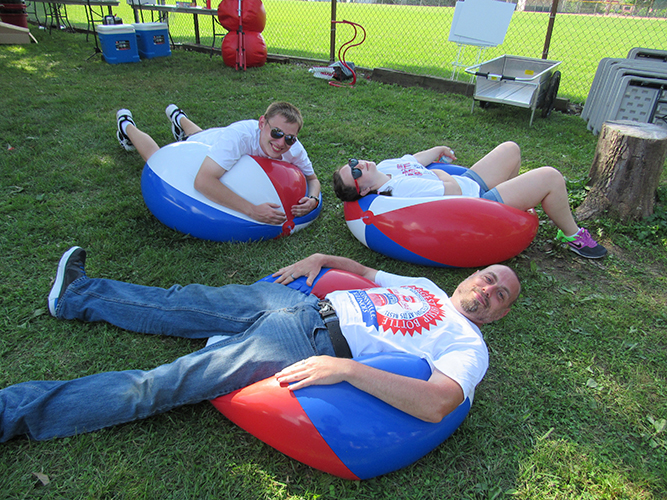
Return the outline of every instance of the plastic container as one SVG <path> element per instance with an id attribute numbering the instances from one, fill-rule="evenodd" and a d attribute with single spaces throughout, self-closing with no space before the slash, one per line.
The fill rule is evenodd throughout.
<path id="1" fill-rule="evenodd" d="M 166 23 L 152 22 L 150 23 L 137 23 L 133 24 L 136 34 L 139 56 L 147 59 L 171 55 L 168 26 Z"/>
<path id="2" fill-rule="evenodd" d="M 104 60 L 110 64 L 114 64 L 134 62 L 140 62 L 135 31 L 134 26 L 127 24 L 120 24 L 118 25 L 97 25 L 96 30 L 99 38 Z"/>

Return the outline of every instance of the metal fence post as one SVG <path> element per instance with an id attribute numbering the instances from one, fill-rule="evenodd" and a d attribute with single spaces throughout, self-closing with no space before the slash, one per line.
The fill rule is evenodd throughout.
<path id="1" fill-rule="evenodd" d="M 545 42 L 542 55 L 542 59 L 547 59 L 553 29 L 557 12 L 559 0 L 553 0 L 547 30 L 545 38 Z"/>
<path id="2" fill-rule="evenodd" d="M 330 60 L 329 58 L 330 63 L 335 63 L 335 54 L 336 22 L 335 24 L 336 18 L 336 4 L 337 0 L 331 0 L 331 25 L 330 48 Z"/>

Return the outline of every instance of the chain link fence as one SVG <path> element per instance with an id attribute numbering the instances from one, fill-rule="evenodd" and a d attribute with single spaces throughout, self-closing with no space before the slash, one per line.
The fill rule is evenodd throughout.
<path id="1" fill-rule="evenodd" d="M 268 19 L 263 34 L 270 54 L 298 57 L 331 62 L 338 57 L 337 50 L 355 34 L 349 24 L 332 24 L 332 19 L 348 20 L 363 26 L 367 34 L 365 42 L 347 53 L 346 60 L 364 68 L 384 68 L 471 82 L 472 76 L 457 70 L 503 55 L 512 55 L 563 61 L 559 68 L 562 74 L 559 96 L 578 103 L 585 101 L 599 62 L 604 57 L 624 58 L 634 46 L 667 51 L 667 0 L 650 0 L 576 1 L 560 0 L 556 10 L 551 0 L 519 0 L 502 44 L 484 49 L 469 45 L 458 45 L 448 40 L 455 9 L 455 0 L 362 0 L 343 2 L 296 0 L 263 0 Z M 198 43 L 220 48 L 221 37 L 226 32 L 211 14 L 198 16 L 198 34 L 196 38 L 192 14 L 170 13 L 168 21 L 174 43 Z M 113 11 L 127 22 L 134 22 L 134 14 L 130 6 L 123 3 Z M 69 6 L 70 18 L 86 25 L 83 7 Z M 158 21 L 157 14 L 144 11 L 143 21 Z"/>

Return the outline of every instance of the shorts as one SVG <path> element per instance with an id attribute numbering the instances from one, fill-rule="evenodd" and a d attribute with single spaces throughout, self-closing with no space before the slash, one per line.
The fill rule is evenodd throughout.
<path id="1" fill-rule="evenodd" d="M 502 198 L 496 188 L 489 190 L 488 187 L 482 178 L 474 171 L 469 169 L 460 176 L 462 177 L 466 177 L 471 179 L 477 183 L 480 187 L 480 198 L 486 199 L 491 201 L 495 201 L 500 203 L 504 203 Z"/>

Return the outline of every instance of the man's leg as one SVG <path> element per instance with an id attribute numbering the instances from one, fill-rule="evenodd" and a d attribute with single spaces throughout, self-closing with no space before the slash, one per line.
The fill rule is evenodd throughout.
<path id="1" fill-rule="evenodd" d="M 182 141 L 189 137 L 203 130 L 188 118 L 184 111 L 174 104 L 169 104 L 165 110 L 165 112 L 171 123 L 172 127 L 172 133 L 176 141 Z"/>
<path id="2" fill-rule="evenodd" d="M 517 176 L 521 165 L 521 154 L 519 146 L 515 142 L 508 141 L 499 145 L 477 162 L 470 168 L 483 178 L 489 189 L 491 189 L 504 182 Z"/>
<path id="3" fill-rule="evenodd" d="M 217 335 L 234 335 L 245 331 L 264 315 L 277 310 L 289 310 L 296 304 L 300 304 L 308 297 L 298 291 L 275 283 L 260 282 L 250 286 L 232 285 L 221 287 L 210 287 L 196 284 L 185 286 L 175 285 L 168 289 L 138 285 L 113 280 L 88 278 L 85 272 L 86 252 L 78 247 L 73 247 L 64 254 L 59 263 L 55 281 L 48 300 L 51 314 L 60 319 L 76 319 L 89 322 L 104 321 L 124 329 L 140 333 L 167 335 L 191 338 L 206 338 Z"/>
<path id="4" fill-rule="evenodd" d="M 229 285 L 218 288 L 195 284 L 185 286 L 175 285 L 168 289 L 138 285 L 111 280 L 82 277 L 70 285 L 57 302 L 55 316 L 60 319 L 76 319 L 87 322 L 103 321 L 126 330 L 141 333 L 174 336 L 196 339 L 208 338 L 217 335 L 232 335 L 243 332 L 264 315 L 276 310 L 288 309 L 302 301 L 306 296 L 298 291 L 270 283 L 259 283 L 251 286 Z"/>
<path id="5" fill-rule="evenodd" d="M 224 340 L 150 371 L 135 370 L 103 373 L 69 381 L 35 381 L 14 385 L 0 391 L 0 442 L 23 433 L 37 440 L 72 435 L 151 416 L 181 405 L 195 403 L 228 393 L 270 376 L 296 361 L 318 354 L 335 355 L 330 338 L 317 309 L 318 298 L 278 284 L 262 282 L 249 286 L 234 285 L 218 288 L 195 285 L 165 289 L 134 285 L 110 280 L 87 278 L 84 268 L 86 254 L 80 247 L 73 247 L 64 254 L 59 264 L 55 284 L 49 299 L 49 309 L 57 318 L 90 321 L 104 321 L 132 331 L 197 338 L 222 335 Z"/>
<path id="6" fill-rule="evenodd" d="M 41 440 L 74 435 L 152 416 L 182 405 L 205 401 L 231 392 L 273 375 L 291 364 L 314 355 L 335 355 L 330 339 L 316 308 L 317 298 L 302 294 L 305 301 L 296 307 L 268 312 L 259 317 L 246 331 L 149 371 L 134 370 L 102 373 L 68 381 L 38 381 L 21 383 L 0 391 L 0 442 L 25 434 L 33 439 Z"/>
<path id="7" fill-rule="evenodd" d="M 126 109 L 122 109 L 117 112 L 117 137 L 121 145 L 128 151 L 132 151 L 136 149 L 145 161 L 146 161 L 160 148 L 150 135 L 138 129 L 133 119 L 132 113 Z"/>

